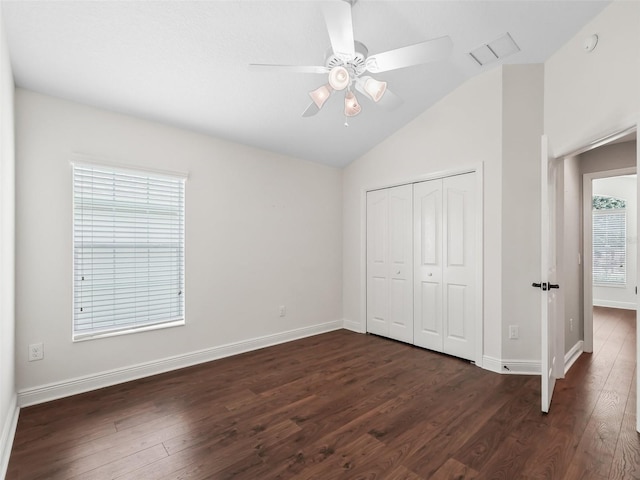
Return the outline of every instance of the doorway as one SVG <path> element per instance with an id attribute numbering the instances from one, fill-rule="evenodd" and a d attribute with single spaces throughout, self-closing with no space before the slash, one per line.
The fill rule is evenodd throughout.
<path id="1" fill-rule="evenodd" d="M 561 161 L 557 208 L 558 220 L 558 233 L 556 240 L 559 250 L 559 265 L 561 276 L 562 293 L 559 304 L 558 321 L 555 327 L 556 342 L 550 342 L 549 347 L 554 349 L 560 361 L 558 367 L 561 374 L 566 373 L 583 352 L 593 352 L 593 272 L 592 229 L 593 187 L 592 182 L 595 178 L 634 175 L 640 162 L 640 155 L 637 144 L 637 125 L 592 142 L 582 148 L 556 156 Z M 627 252 L 633 249 L 637 264 L 639 245 L 633 236 L 626 239 Z M 634 197 L 638 203 L 638 182 L 635 178 L 636 191 Z M 636 314 L 635 310 L 628 310 L 635 320 Z M 638 301 L 628 302 L 630 308 Z M 543 348 L 542 355 L 550 354 Z M 564 352 L 564 370 L 561 364 Z M 635 298 L 635 279 L 633 279 L 634 294 Z M 637 407 L 640 412 L 640 399 Z M 640 421 L 637 426 L 640 432 Z"/>

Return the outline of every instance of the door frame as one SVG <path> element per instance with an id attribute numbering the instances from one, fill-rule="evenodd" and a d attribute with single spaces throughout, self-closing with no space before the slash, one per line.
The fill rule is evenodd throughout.
<path id="1" fill-rule="evenodd" d="M 624 168 L 588 173 L 583 174 L 583 195 L 582 199 L 583 237 L 583 308 L 584 345 L 583 350 L 586 352 L 593 352 L 593 269 L 592 254 L 593 250 L 592 239 L 592 217 L 591 200 L 593 192 L 593 187 L 592 182 L 594 179 L 614 177 L 624 175 L 635 174 L 637 171 L 637 167 L 628 167 Z"/>
<path id="2" fill-rule="evenodd" d="M 360 266 L 360 285 L 361 311 L 359 328 L 351 328 L 362 333 L 366 333 L 367 301 L 367 192 L 404 185 L 470 173 L 475 173 L 476 185 L 475 199 L 477 211 L 476 216 L 475 235 L 476 257 L 476 274 L 475 278 L 476 286 L 475 310 L 476 320 L 475 359 L 473 363 L 483 368 L 484 323 L 484 271 L 483 267 L 484 251 L 483 245 L 484 215 L 483 201 L 484 197 L 483 187 L 484 183 L 484 166 L 482 162 L 456 168 L 403 178 L 388 183 L 372 185 L 361 189 L 360 196 L 360 243 L 361 247 Z"/>

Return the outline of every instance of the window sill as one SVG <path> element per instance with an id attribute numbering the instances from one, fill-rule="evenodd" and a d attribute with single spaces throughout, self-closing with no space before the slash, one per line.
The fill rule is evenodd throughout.
<path id="1" fill-rule="evenodd" d="M 145 326 L 137 328 L 131 328 L 122 330 L 91 334 L 73 336 L 72 340 L 74 343 L 119 336 L 164 329 L 177 327 L 185 325 L 185 319 L 175 321 Z"/>

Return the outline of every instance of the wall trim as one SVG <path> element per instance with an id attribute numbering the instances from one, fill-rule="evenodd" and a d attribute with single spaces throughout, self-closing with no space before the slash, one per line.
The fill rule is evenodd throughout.
<path id="1" fill-rule="evenodd" d="M 502 367 L 500 359 L 495 358 L 490 356 L 484 355 L 483 358 L 482 368 L 497 373 L 502 373 Z"/>
<path id="2" fill-rule="evenodd" d="M 564 355 L 564 370 L 565 376 L 571 367 L 575 362 L 582 354 L 584 350 L 584 340 L 580 340 Z"/>
<path id="3" fill-rule="evenodd" d="M 637 305 L 632 302 L 623 302 L 619 301 L 605 300 L 593 299 L 593 306 L 605 307 L 622 309 L 633 310 L 637 310 Z"/>
<path id="4" fill-rule="evenodd" d="M 24 389 L 18 391 L 17 404 L 21 407 L 29 406 L 134 380 L 231 356 L 291 341 L 332 331 L 341 329 L 343 322 L 339 320 L 329 322 L 250 339 L 183 354 L 121 368 Z"/>
<path id="5" fill-rule="evenodd" d="M 541 363 L 536 360 L 519 360 L 499 359 L 485 355 L 483 358 L 483 368 L 497 373 L 504 374 L 538 375 L 540 375 L 541 369 Z"/>
<path id="6" fill-rule="evenodd" d="M 366 333 L 366 332 L 362 327 L 361 323 L 359 322 L 347 319 L 343 319 L 343 327 L 344 329 L 358 333 Z"/>
<path id="7" fill-rule="evenodd" d="M 2 425 L 2 429 L 0 439 L 0 478 L 5 478 L 17 426 L 20 409 L 17 404 L 17 396 L 15 393 L 11 399 L 6 417 Z"/>

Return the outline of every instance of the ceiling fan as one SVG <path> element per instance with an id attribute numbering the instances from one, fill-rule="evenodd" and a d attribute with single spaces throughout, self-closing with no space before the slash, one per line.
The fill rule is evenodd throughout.
<path id="1" fill-rule="evenodd" d="M 353 117 L 360 113 L 361 107 L 353 89 L 382 106 L 392 109 L 401 104 L 402 100 L 387 88 L 387 82 L 377 80 L 366 73 L 375 74 L 445 59 L 451 54 L 452 42 L 449 36 L 445 36 L 369 56 L 367 47 L 354 39 L 351 8 L 358 0 L 335 0 L 324 4 L 323 11 L 331 44 L 331 48 L 326 55 L 324 66 L 308 66 L 265 64 L 250 64 L 250 68 L 265 71 L 324 74 L 328 76 L 327 83 L 310 92 L 312 102 L 303 113 L 303 118 L 317 114 L 332 94 L 337 91 L 345 91 L 344 102 L 344 117 Z"/>

